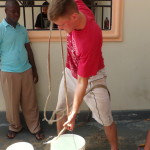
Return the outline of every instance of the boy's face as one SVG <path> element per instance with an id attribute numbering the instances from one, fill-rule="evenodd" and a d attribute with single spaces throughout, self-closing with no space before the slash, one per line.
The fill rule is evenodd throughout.
<path id="1" fill-rule="evenodd" d="M 56 24 L 57 24 L 59 29 L 64 30 L 68 33 L 72 32 L 75 28 L 75 21 L 73 17 L 71 16 L 67 16 L 69 17 L 60 17 L 55 21 L 53 22 Z"/>
<path id="2" fill-rule="evenodd" d="M 42 7 L 42 12 L 45 14 L 47 14 L 48 7 Z"/>
<path id="3" fill-rule="evenodd" d="M 7 7 L 5 10 L 7 19 L 8 19 L 12 22 L 17 23 L 20 17 L 20 7 L 17 5 L 12 5 L 11 7 Z"/>

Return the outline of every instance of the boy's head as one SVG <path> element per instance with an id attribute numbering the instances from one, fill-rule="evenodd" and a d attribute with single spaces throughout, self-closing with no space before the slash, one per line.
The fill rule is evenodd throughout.
<path id="1" fill-rule="evenodd" d="M 49 3 L 47 1 L 43 3 L 42 6 L 42 12 L 45 14 L 47 14 L 48 7 Z"/>
<path id="2" fill-rule="evenodd" d="M 17 23 L 20 17 L 20 8 L 19 3 L 15 0 L 7 0 L 5 5 L 6 5 L 5 11 L 6 15 L 6 19 L 13 23 Z"/>
<path id="3" fill-rule="evenodd" d="M 51 0 L 51 2 L 49 6 L 48 12 L 49 20 L 53 21 L 56 25 L 57 24 L 59 29 L 63 29 L 67 32 L 69 33 L 70 32 L 74 29 L 76 20 L 79 14 L 79 11 L 75 2 L 73 1 L 75 0 Z"/>

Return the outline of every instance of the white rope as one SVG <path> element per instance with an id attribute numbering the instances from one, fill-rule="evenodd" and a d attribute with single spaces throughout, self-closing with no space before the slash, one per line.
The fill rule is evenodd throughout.
<path id="1" fill-rule="evenodd" d="M 47 119 L 46 114 L 46 113 L 48 102 L 51 96 L 51 81 L 50 66 L 50 47 L 51 33 L 53 24 L 51 21 L 49 33 L 48 49 L 48 53 L 47 64 L 48 78 L 48 88 L 49 90 L 47 98 L 45 103 L 44 110 L 44 115 L 43 122 L 44 120 L 47 121 L 50 125 L 50 120 Z"/>
<path id="2" fill-rule="evenodd" d="M 64 81 L 65 93 L 66 103 L 67 117 L 69 114 L 69 105 L 68 100 L 67 87 L 66 75 L 65 70 L 65 66 L 64 53 L 63 45 L 62 41 L 62 37 L 61 30 L 59 30 L 60 32 L 60 37 L 61 43 L 60 41 L 61 47 L 61 52 L 62 60 L 64 75 Z"/>
<path id="3" fill-rule="evenodd" d="M 46 121 L 50 124 L 54 124 L 53 123 L 58 121 L 62 119 L 66 114 L 67 111 L 67 117 L 69 113 L 69 106 L 68 102 L 67 89 L 66 77 L 65 70 L 64 52 L 62 40 L 62 37 L 61 30 L 58 31 L 60 31 L 60 35 L 61 53 L 62 60 L 64 75 L 64 82 L 65 92 L 66 104 L 66 108 L 64 110 L 58 111 L 55 110 L 52 115 L 50 119 L 49 120 L 46 116 L 46 112 L 49 99 L 50 101 L 51 95 L 51 74 L 50 69 L 51 71 L 50 64 L 50 48 L 51 34 L 53 23 L 51 23 L 49 32 L 48 51 L 47 67 L 48 73 L 48 86 L 49 92 L 45 103 L 44 110 L 44 115 L 43 122 L 44 120 Z M 62 114 L 59 118 L 55 119 L 55 115 L 59 113 L 60 114 Z"/>

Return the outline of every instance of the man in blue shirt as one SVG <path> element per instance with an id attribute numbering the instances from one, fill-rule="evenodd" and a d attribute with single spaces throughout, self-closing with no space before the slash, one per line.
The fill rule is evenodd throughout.
<path id="1" fill-rule="evenodd" d="M 5 11 L 6 15 L 6 19 L 3 20 L 0 24 L 0 59 L 1 77 L 0 75 L 2 88 L 6 106 L 6 117 L 9 123 L 10 123 L 9 128 L 7 135 L 8 138 L 14 138 L 18 132 L 22 131 L 22 126 L 20 121 L 19 112 L 19 108 L 21 107 L 26 123 L 30 132 L 35 135 L 38 140 L 42 140 L 44 138 L 44 134 L 41 131 L 37 101 L 35 100 L 34 83 L 38 83 L 38 76 L 31 47 L 29 41 L 27 32 L 25 28 L 18 23 L 20 15 L 20 7 L 17 1 L 16 0 L 12 1 L 7 1 Z"/>

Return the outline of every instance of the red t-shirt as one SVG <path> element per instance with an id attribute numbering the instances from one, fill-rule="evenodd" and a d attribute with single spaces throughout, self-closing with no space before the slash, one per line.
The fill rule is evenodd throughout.
<path id="1" fill-rule="evenodd" d="M 86 17 L 86 24 L 83 30 L 74 30 L 70 33 L 67 36 L 67 58 L 66 67 L 70 69 L 74 77 L 77 78 L 77 75 L 88 78 L 97 74 L 97 73 L 100 69 L 104 68 L 104 63 L 101 50 L 102 44 L 102 32 L 100 28 L 95 21 L 94 16 L 94 15 L 90 9 L 81 1 L 83 0 L 75 0 L 76 3 L 80 12 L 84 13 L 84 14 Z"/>

